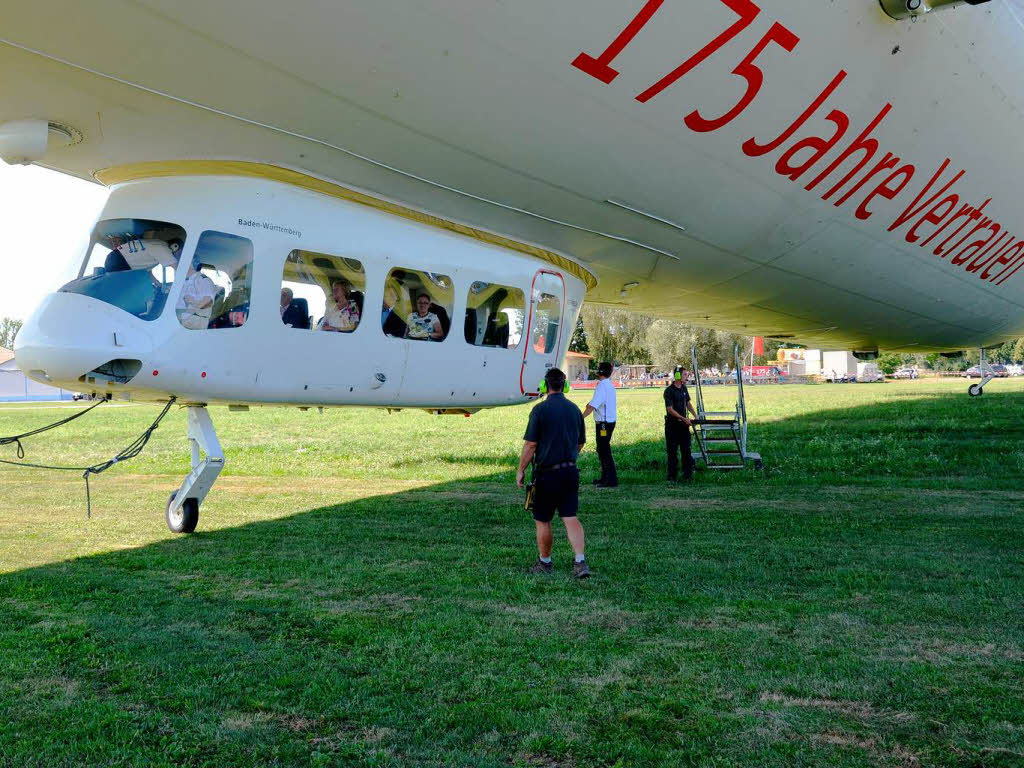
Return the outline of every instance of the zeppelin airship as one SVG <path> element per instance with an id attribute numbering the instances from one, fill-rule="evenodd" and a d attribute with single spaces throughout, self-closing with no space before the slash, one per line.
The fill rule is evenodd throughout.
<path id="1" fill-rule="evenodd" d="M 36 379 L 99 393 L 188 403 L 190 435 L 215 461 L 196 467 L 169 507 L 178 530 L 188 530 L 222 460 L 205 407 L 208 403 L 417 407 L 455 414 L 529 399 L 546 369 L 561 363 L 583 300 L 732 331 L 875 354 L 984 348 L 1024 334 L 1024 228 L 1015 173 L 1024 166 L 1024 0 L 561 0 L 350 0 L 344 3 L 174 0 L 54 0 L 45 4 L 6 3 L 0 41 L 0 155 L 6 162 L 33 163 L 105 185 L 111 189 L 75 278 L 44 299 L 17 338 L 18 365 Z"/>

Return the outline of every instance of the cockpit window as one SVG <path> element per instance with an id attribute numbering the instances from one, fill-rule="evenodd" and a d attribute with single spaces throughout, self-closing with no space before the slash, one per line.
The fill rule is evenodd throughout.
<path id="1" fill-rule="evenodd" d="M 89 296 L 122 309 L 145 321 L 155 320 L 162 312 L 175 276 L 178 260 L 184 248 L 186 235 L 184 229 L 171 223 L 140 219 L 112 219 L 99 222 L 94 229 L 88 252 L 76 279 L 63 286 L 60 291 Z"/>
<path id="2" fill-rule="evenodd" d="M 182 264 L 184 277 L 175 308 L 181 326 L 191 330 L 202 330 L 241 327 L 248 319 L 254 252 L 252 242 L 244 237 L 216 231 L 204 231 L 200 237 L 187 271 Z"/>

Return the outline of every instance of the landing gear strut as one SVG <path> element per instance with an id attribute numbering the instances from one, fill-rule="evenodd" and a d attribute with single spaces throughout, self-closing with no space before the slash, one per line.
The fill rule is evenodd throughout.
<path id="1" fill-rule="evenodd" d="M 224 466 L 224 456 L 216 436 L 212 421 L 205 406 L 188 406 L 187 411 L 187 433 L 191 450 L 191 470 L 177 491 L 171 494 L 166 507 L 166 518 L 169 529 L 176 533 L 192 533 L 198 524 L 199 507 Z M 207 455 L 201 459 L 201 451 Z"/>
<path id="2" fill-rule="evenodd" d="M 991 368 L 987 368 L 986 363 L 985 349 L 980 349 L 979 368 L 981 379 L 977 384 L 972 384 L 969 386 L 968 393 L 970 397 L 978 397 L 983 395 L 984 386 L 994 379 L 995 375 Z"/>

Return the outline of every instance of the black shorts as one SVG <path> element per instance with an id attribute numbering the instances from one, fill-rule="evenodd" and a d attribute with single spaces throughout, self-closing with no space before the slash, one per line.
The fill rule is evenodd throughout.
<path id="1" fill-rule="evenodd" d="M 561 518 L 576 517 L 578 512 L 579 471 L 577 466 L 573 466 L 541 472 L 536 476 L 533 518 L 540 522 L 551 522 L 556 510 Z"/>

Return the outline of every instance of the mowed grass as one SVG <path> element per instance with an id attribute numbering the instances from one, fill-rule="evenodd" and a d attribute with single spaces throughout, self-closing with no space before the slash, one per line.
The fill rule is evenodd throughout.
<path id="1" fill-rule="evenodd" d="M 622 486 L 613 492 L 589 488 L 597 464 L 591 447 L 582 458 L 582 514 L 594 579 L 576 583 L 569 577 L 571 552 L 556 527 L 556 575 L 537 579 L 522 573 L 535 556 L 533 529 L 512 479 L 529 405 L 459 418 L 365 410 L 212 412 L 228 461 L 192 536 L 172 536 L 163 522 L 164 501 L 188 469 L 183 412 L 169 414 L 142 456 L 93 480 L 93 518 L 86 520 L 84 486 L 78 474 L 0 468 L 0 765 L 151 765 L 562 766 L 1018 766 L 1024 764 L 1024 439 L 1024 381 L 1003 379 L 970 400 L 961 381 L 750 388 L 751 448 L 764 454 L 765 472 L 701 473 L 690 487 L 665 485 L 660 391 L 621 392 L 614 444 Z M 111 456 L 151 422 L 156 407 L 102 407 L 79 422 L 26 443 L 30 462 L 86 464 Z M 68 414 L 69 410 L 2 406 L 0 435 L 17 433 Z M 735 389 L 708 389 L 711 407 L 730 405 Z"/>

